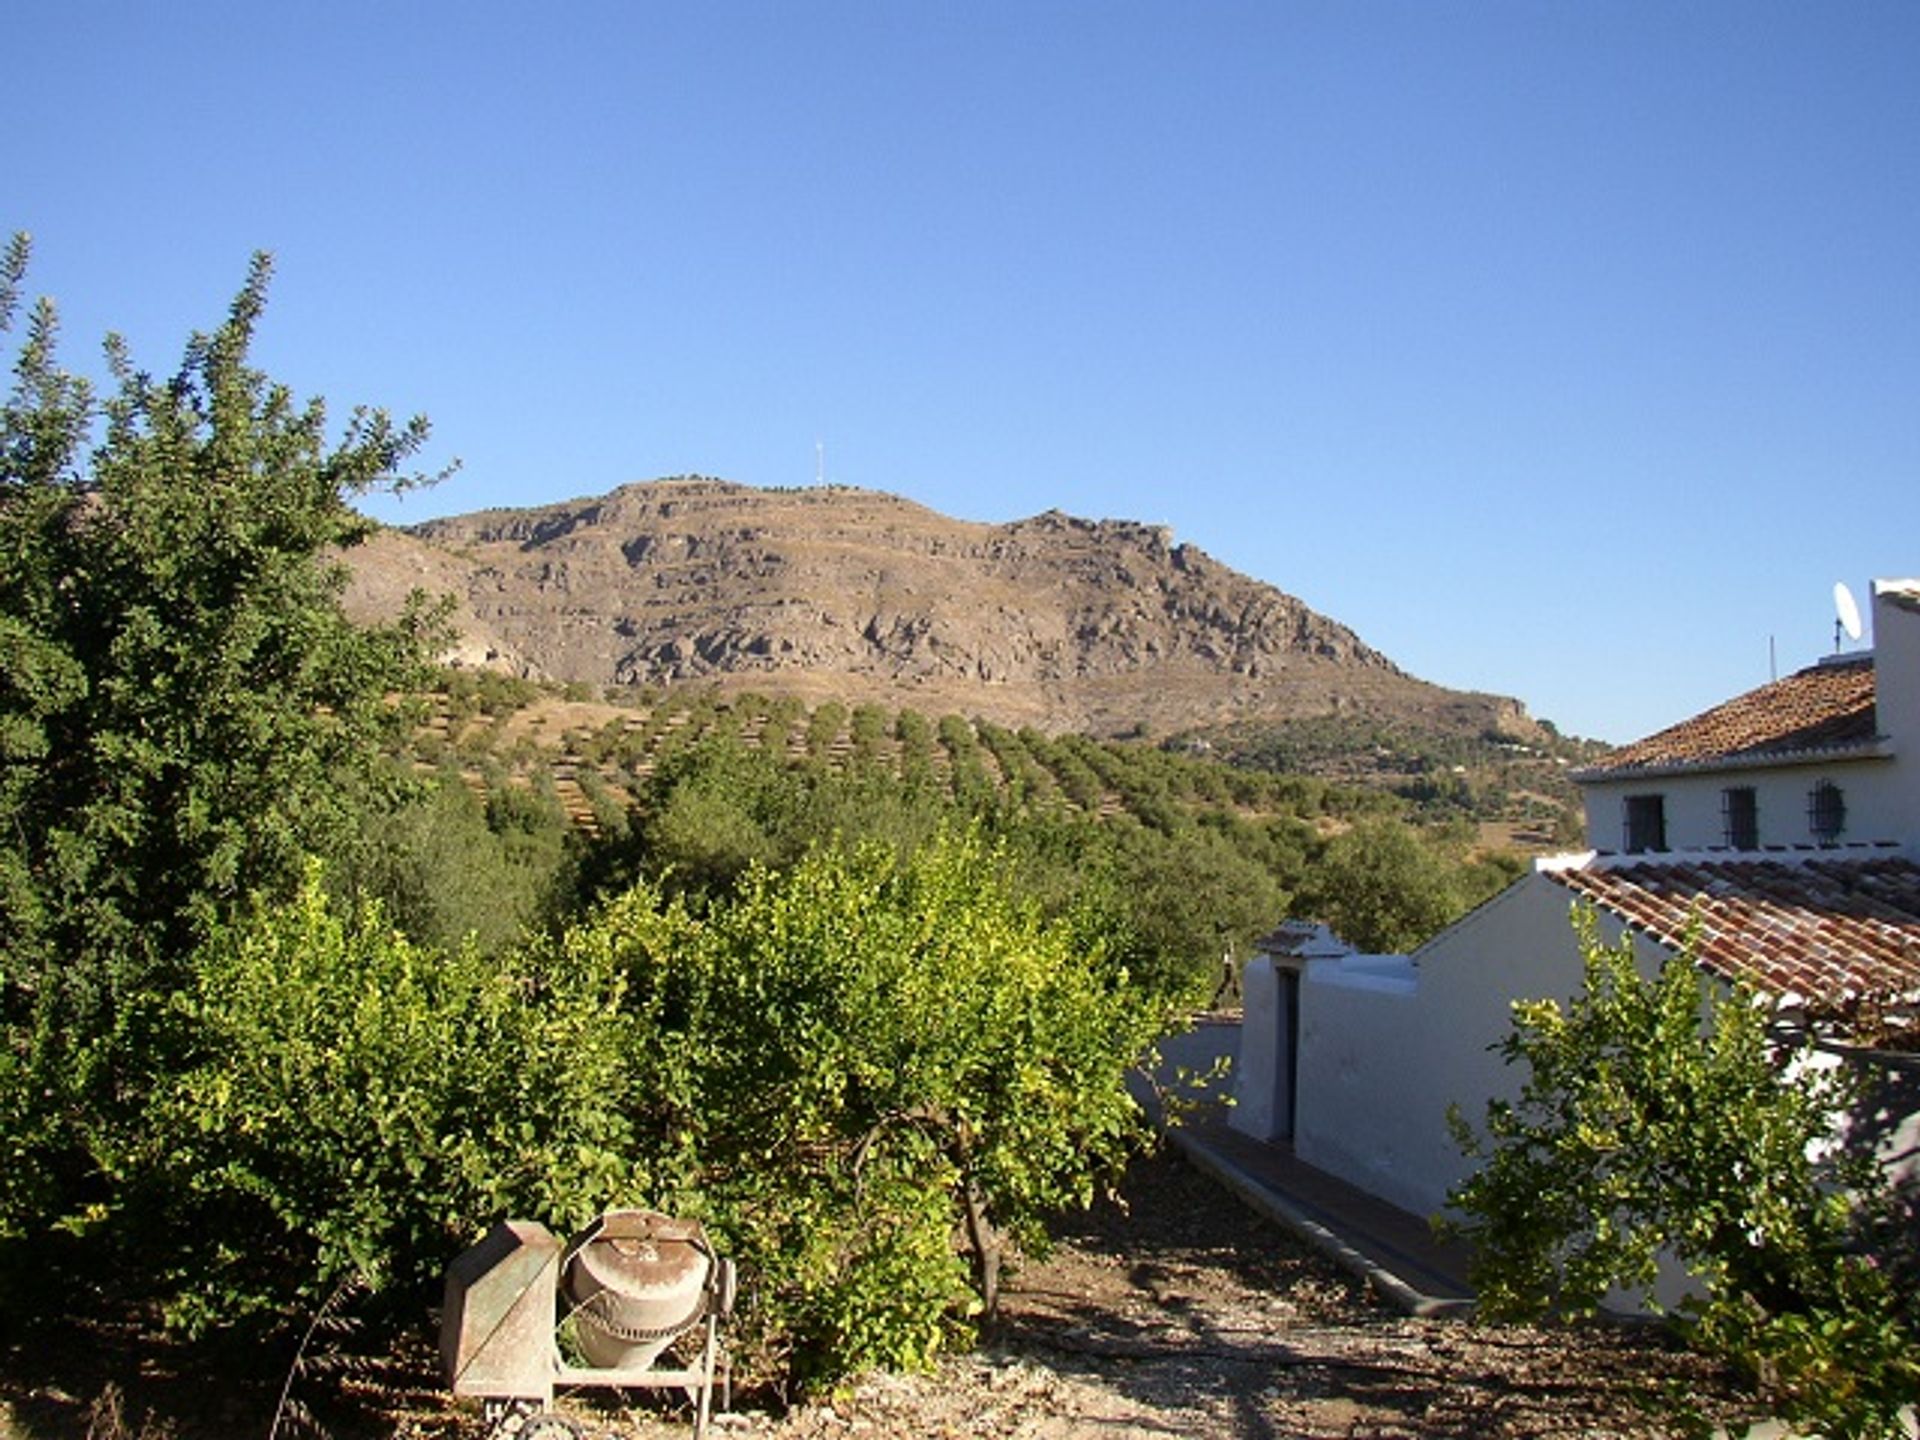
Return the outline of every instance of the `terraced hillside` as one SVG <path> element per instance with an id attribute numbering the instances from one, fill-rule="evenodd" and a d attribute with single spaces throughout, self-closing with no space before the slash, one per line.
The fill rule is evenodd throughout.
<path id="1" fill-rule="evenodd" d="M 454 764 L 479 788 L 488 780 L 549 787 L 575 824 L 595 834 L 616 824 L 664 760 L 712 736 L 731 735 L 752 749 L 777 751 L 793 763 L 835 770 L 872 765 L 970 802 L 985 800 L 1109 818 L 1123 815 L 1164 830 L 1182 814 L 1315 815 L 1324 829 L 1340 829 L 1356 814 L 1403 808 L 1432 820 L 1468 820 L 1478 826 L 1483 848 L 1549 849 L 1573 821 L 1572 795 L 1556 754 L 1492 740 L 1458 746 L 1437 759 L 1423 751 L 1372 746 L 1373 771 L 1343 762 L 1344 774 L 1315 773 L 1311 765 L 1283 774 L 1230 747 L 1192 740 L 1160 745 L 1017 728 L 951 713 L 933 720 L 917 710 L 830 701 L 810 707 L 793 697 L 692 687 L 612 692 L 613 700 L 594 696 L 588 687 L 544 685 L 481 671 L 449 671 L 446 687 L 418 740 L 418 760 L 429 765 Z"/>

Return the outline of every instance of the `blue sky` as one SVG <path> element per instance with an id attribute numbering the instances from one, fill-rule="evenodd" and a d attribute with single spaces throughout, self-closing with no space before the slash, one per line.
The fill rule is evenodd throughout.
<path id="1" fill-rule="evenodd" d="M 32 288 L 60 301 L 70 362 L 90 364 L 102 332 L 121 330 L 148 369 L 170 368 L 188 331 L 216 321 L 258 247 L 278 261 L 258 358 L 298 391 L 432 417 L 434 465 L 459 456 L 463 470 L 439 490 L 370 507 L 392 520 L 597 493 L 629 481 L 694 472 L 765 486 L 828 480 L 896 492 L 953 516 L 998 522 L 1048 509 L 1151 521 L 1333 616 L 1423 678 L 1516 695 L 1569 732 L 1626 741 L 1762 681 L 1832 648 L 1831 582 L 1920 573 L 1920 10 L 1915 3 L 1136 3 L 1132 0 L 895 0 L 891 3 L 147 5 L 15 0 L 6 29 L 16 59 L 1 95 L 0 228 L 34 233 Z"/>

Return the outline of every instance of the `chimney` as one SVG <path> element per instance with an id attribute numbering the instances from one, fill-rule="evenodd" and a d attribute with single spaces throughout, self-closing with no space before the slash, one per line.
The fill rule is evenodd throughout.
<path id="1" fill-rule="evenodd" d="M 1920 579 L 1875 580 L 1872 595 L 1872 633 L 1875 676 L 1876 727 L 1894 757 L 1901 840 L 1920 853 Z"/>

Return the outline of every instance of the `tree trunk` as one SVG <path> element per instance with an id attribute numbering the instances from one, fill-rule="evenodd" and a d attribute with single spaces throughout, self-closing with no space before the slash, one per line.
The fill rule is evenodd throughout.
<path id="1" fill-rule="evenodd" d="M 992 1325 L 997 1315 L 998 1283 L 1001 1258 L 999 1238 L 986 1212 L 984 1199 L 970 1178 L 962 1182 L 961 1190 L 968 1237 L 971 1247 L 975 1284 L 983 1302 L 984 1324 Z"/>

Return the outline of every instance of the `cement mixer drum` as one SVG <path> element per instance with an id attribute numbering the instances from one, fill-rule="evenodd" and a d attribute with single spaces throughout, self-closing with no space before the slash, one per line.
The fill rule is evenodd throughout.
<path id="1" fill-rule="evenodd" d="M 563 1266 L 562 1284 L 575 1341 L 591 1364 L 609 1370 L 640 1370 L 651 1366 L 676 1337 L 698 1324 L 705 1314 L 715 1276 L 715 1257 L 699 1222 L 679 1220 L 648 1210 L 616 1210 L 608 1212 L 572 1243 Z"/>

